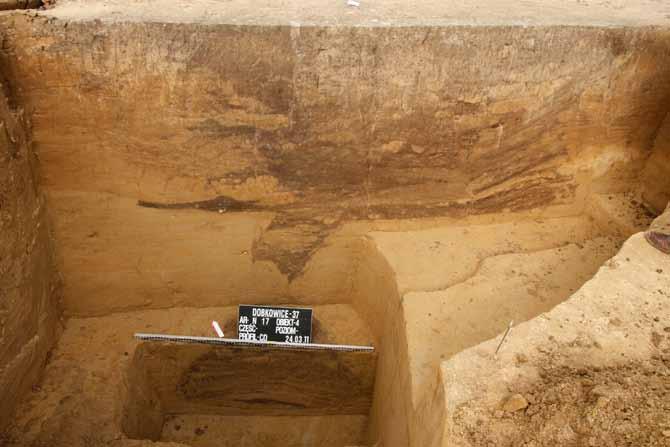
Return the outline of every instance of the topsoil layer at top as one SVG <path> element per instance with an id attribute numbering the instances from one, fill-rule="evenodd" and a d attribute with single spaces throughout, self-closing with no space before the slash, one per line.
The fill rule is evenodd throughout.
<path id="1" fill-rule="evenodd" d="M 48 11 L 46 15 L 67 20 L 88 20 L 181 23 L 258 25 L 366 26 L 539 26 L 670 26 L 670 3 L 665 0 L 486 0 L 360 0 L 360 7 L 348 6 L 346 0 L 173 0 L 138 0 L 131 2 L 124 0 L 58 0 L 55 8 Z"/>

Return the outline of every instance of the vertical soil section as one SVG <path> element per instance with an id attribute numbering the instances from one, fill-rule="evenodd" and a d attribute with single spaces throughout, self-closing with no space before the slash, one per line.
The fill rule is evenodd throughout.
<path id="1" fill-rule="evenodd" d="M 19 100 L 33 113 L 35 140 L 44 164 L 43 180 L 51 202 L 65 280 L 65 311 L 70 315 L 88 316 L 139 308 L 161 308 L 198 301 L 204 305 L 235 305 L 237 292 L 247 289 L 253 297 L 289 295 L 288 285 L 301 279 L 313 258 L 337 231 L 353 223 L 520 211 L 551 205 L 573 214 L 580 212 L 589 191 L 624 190 L 641 169 L 670 98 L 670 44 L 664 29 L 569 27 L 348 27 L 220 24 L 97 21 L 13 14 L 0 17 L 5 44 L 2 51 Z M 341 285 L 349 272 L 321 276 L 320 281 Z"/>
<path id="2" fill-rule="evenodd" d="M 0 431 L 11 420 L 10 416 L 18 401 L 35 383 L 40 375 L 48 353 L 57 340 L 59 317 L 57 288 L 58 280 L 54 266 L 51 239 L 46 215 L 44 198 L 40 192 L 37 169 L 37 162 L 22 111 L 11 108 L 3 91 L 0 95 Z"/>
<path id="3" fill-rule="evenodd" d="M 131 368 L 146 371 L 146 384 L 154 391 L 142 395 L 156 394 L 165 414 L 265 415 L 285 416 L 369 414 L 374 384 L 376 354 L 367 352 L 345 352 L 322 349 L 312 350 L 250 346 L 218 346 L 152 342 L 144 342 L 137 347 Z"/>
<path id="4" fill-rule="evenodd" d="M 656 135 L 653 148 L 651 154 L 646 163 L 642 178 L 643 197 L 647 203 L 651 206 L 654 211 L 659 213 L 663 211 L 670 200 L 670 114 L 669 112 L 664 121 L 660 126 Z"/>

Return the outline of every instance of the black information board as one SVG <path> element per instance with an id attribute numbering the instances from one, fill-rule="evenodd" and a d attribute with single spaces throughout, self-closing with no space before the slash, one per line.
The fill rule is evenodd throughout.
<path id="1" fill-rule="evenodd" d="M 243 340 L 252 340 L 265 342 L 269 341 L 302 344 L 311 343 L 312 318 L 312 309 L 305 308 L 239 305 L 238 316 L 238 339 Z"/>

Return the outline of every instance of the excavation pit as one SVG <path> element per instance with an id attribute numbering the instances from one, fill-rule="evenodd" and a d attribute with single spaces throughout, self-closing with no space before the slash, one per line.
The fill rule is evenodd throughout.
<path id="1" fill-rule="evenodd" d="M 308 442 L 312 445 L 342 446 L 365 443 L 366 425 L 371 406 L 374 386 L 376 356 L 371 348 L 324 345 L 297 346 L 246 344 L 230 340 L 226 344 L 214 339 L 217 344 L 186 344 L 182 342 L 146 341 L 138 345 L 129 368 L 127 402 L 124 407 L 123 428 L 129 438 L 187 442 L 197 445 L 297 445 Z"/>
<path id="2" fill-rule="evenodd" d="M 214 446 L 315 447 L 455 447 L 459 436 L 477 447 L 496 437 L 496 427 L 532 416 L 530 410 L 479 424 L 480 416 L 501 414 L 509 392 L 538 394 L 543 384 L 532 375 L 550 363 L 562 378 L 548 384 L 572 383 L 572 363 L 585 363 L 584 372 L 609 367 L 601 379 L 634 369 L 616 364 L 628 356 L 662 363 L 668 349 L 666 297 L 668 262 L 639 235 L 670 201 L 670 8 L 658 1 L 580 2 L 576 0 L 401 2 L 387 0 L 351 7 L 346 2 L 233 0 L 224 3 L 200 0 L 58 0 L 52 9 L 0 13 L 0 119 L 0 289 L 0 412 L 0 444 L 12 447 L 210 447 Z M 374 346 L 374 353 L 284 349 L 271 346 L 203 346 L 135 340 L 135 332 L 213 337 L 212 320 L 220 321 L 226 336 L 234 339 L 238 304 L 313 307 L 315 344 Z M 541 434 L 540 446 L 565 445 L 551 434 Z M 522 370 L 528 383 L 514 382 Z M 579 397 L 590 405 L 590 389 Z M 551 404 L 540 412 L 550 420 Z M 500 335 L 514 322 L 503 344 Z"/>
<path id="3" fill-rule="evenodd" d="M 313 336 L 316 343 L 375 346 L 375 352 L 310 351 L 300 347 L 246 346 L 216 346 L 136 340 L 133 336 L 137 331 L 212 337 L 211 319 L 220 320 L 227 337 L 236 337 L 237 306 L 127 311 L 96 317 L 71 317 L 45 371 L 45 379 L 33 397 L 42 402 L 21 414 L 16 430 L 26 430 L 33 416 L 49 410 L 62 438 L 74 444 L 85 438 L 102 444 L 121 435 L 131 441 L 177 442 L 196 447 L 227 446 L 326 446 L 373 445 L 389 422 L 397 436 L 406 436 L 419 425 L 413 418 L 431 421 L 416 410 L 429 403 L 430 417 L 439 414 L 440 400 L 435 400 L 440 362 L 500 333 L 512 319 L 517 325 L 555 307 L 580 288 L 618 249 L 631 227 L 645 228 L 652 217 L 626 194 L 600 197 L 591 204 L 592 215 L 561 218 L 540 218 L 524 215 L 482 217 L 409 232 L 376 231 L 350 248 L 359 256 L 346 304 L 312 304 L 300 302 L 298 306 L 314 308 Z"/>

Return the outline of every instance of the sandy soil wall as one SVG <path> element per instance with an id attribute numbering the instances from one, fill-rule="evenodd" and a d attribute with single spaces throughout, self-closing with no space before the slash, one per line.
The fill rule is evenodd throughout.
<path id="1" fill-rule="evenodd" d="M 401 299 L 396 286 L 395 275 L 388 263 L 376 248 L 372 240 L 361 237 L 356 247 L 357 256 L 352 293 L 352 304 L 361 315 L 367 316 L 370 328 L 376 339 L 376 345 L 378 353 L 374 397 L 370 414 L 370 421 L 368 433 L 369 443 L 381 446 L 410 445 L 410 428 L 408 424 L 412 409 L 411 404 L 411 389 L 409 382 L 408 359 L 404 317 L 401 306 Z"/>
<path id="2" fill-rule="evenodd" d="M 52 255 L 52 243 L 49 231 L 43 197 L 39 189 L 36 161 L 23 113 L 12 108 L 6 98 L 7 84 L 2 84 L 3 90 L 0 96 L 0 430 L 9 422 L 11 413 L 22 395 L 28 391 L 40 375 L 49 350 L 53 347 L 57 337 L 59 323 L 57 286 L 58 282 Z"/>
<path id="3" fill-rule="evenodd" d="M 178 305 L 234 305 L 242 290 L 253 300 L 305 295 L 297 289 L 322 290 L 312 300 L 324 302 L 340 300 L 352 273 L 348 263 L 313 266 L 311 279 L 304 279 L 316 252 L 340 226 L 355 220 L 398 219 L 518 210 L 551 204 L 571 213 L 581 210 L 587 191 L 620 189 L 641 169 L 670 97 L 670 45 L 667 32 L 658 28 L 520 27 L 423 27 L 371 28 L 179 24 L 72 21 L 17 13 L 1 16 L 5 43 L 3 52 L 22 103 L 33 113 L 36 143 L 45 167 L 43 176 L 53 212 L 65 280 L 66 312 L 79 315 L 103 314 L 110 311 Z"/>
<path id="4" fill-rule="evenodd" d="M 146 369 L 148 381 L 156 393 L 165 414 L 202 414 L 262 416 L 345 415 L 351 414 L 368 415 L 374 383 L 376 354 L 366 352 L 306 351 L 283 349 L 272 350 L 253 347 L 222 347 L 145 343 L 137 347 L 131 368 Z M 264 376 L 259 379 L 260 370 Z"/>
<path id="5" fill-rule="evenodd" d="M 643 174 L 643 195 L 648 204 L 653 207 L 655 211 L 659 212 L 663 211 L 670 200 L 670 114 L 669 112 L 660 128 L 659 128 L 651 155 L 647 161 Z"/>

